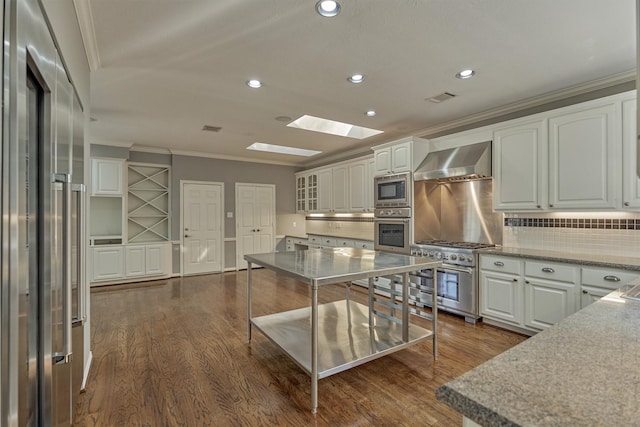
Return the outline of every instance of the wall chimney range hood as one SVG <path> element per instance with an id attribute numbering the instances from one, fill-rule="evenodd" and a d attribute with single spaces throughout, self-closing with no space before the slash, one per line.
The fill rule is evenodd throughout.
<path id="1" fill-rule="evenodd" d="M 491 141 L 463 146 L 429 153 L 414 173 L 414 181 L 420 181 L 432 180 L 443 181 L 448 181 L 484 178 L 491 177 Z"/>

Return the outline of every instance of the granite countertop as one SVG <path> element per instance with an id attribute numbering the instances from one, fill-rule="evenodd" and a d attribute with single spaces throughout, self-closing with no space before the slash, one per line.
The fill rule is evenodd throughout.
<path id="1" fill-rule="evenodd" d="M 583 265 L 588 266 L 615 268 L 630 270 L 635 271 L 640 271 L 640 257 L 627 257 L 606 255 L 588 254 L 532 249 L 527 249 L 507 247 L 493 247 L 479 250 L 479 254 L 490 254 L 506 256 L 526 258 Z"/>
<path id="2" fill-rule="evenodd" d="M 481 426 L 621 426 L 640 425 L 640 301 L 620 298 L 620 292 L 640 283 L 638 279 L 570 316 L 549 329 L 529 339 L 437 389 L 436 397 Z"/>

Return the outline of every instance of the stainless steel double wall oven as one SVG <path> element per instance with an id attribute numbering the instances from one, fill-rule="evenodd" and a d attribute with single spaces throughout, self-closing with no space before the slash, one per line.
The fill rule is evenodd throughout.
<path id="1" fill-rule="evenodd" d="M 412 239 L 412 212 L 413 182 L 411 172 L 406 173 L 378 176 L 374 178 L 375 199 L 374 224 L 375 228 L 374 235 L 374 246 L 376 250 L 406 254 L 410 254 L 410 246 Z"/>

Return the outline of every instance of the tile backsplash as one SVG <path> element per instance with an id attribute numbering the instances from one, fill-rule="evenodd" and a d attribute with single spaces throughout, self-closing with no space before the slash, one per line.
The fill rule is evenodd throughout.
<path id="1" fill-rule="evenodd" d="M 633 213 L 558 213 L 536 214 L 505 214 L 503 234 L 503 246 L 531 249 L 543 249 L 576 253 L 601 254 L 640 257 L 640 213 Z"/>

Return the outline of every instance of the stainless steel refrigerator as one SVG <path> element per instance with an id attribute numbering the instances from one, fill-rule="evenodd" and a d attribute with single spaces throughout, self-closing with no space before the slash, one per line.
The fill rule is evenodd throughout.
<path id="1" fill-rule="evenodd" d="M 2 5 L 3 13 L 2 29 L 4 35 L 2 69 L 3 84 L 1 191 L 2 220 L 0 334 L 0 426 L 47 425 L 71 425 L 74 401 L 73 390 L 78 391 L 82 375 L 83 304 L 85 295 L 84 270 L 84 148 L 82 107 L 50 32 L 48 24 L 37 0 L 5 0 Z"/>

